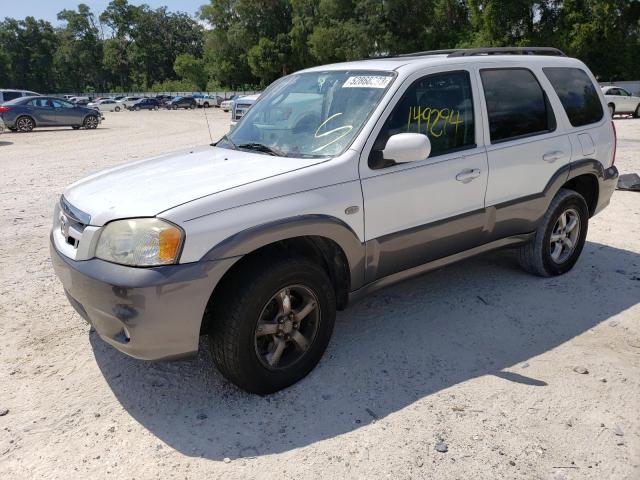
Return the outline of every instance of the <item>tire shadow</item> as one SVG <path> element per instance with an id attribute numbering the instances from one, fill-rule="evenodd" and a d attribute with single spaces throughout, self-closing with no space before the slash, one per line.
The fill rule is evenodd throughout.
<path id="1" fill-rule="evenodd" d="M 299 383 L 283 391 L 264 397 L 244 393 L 223 379 L 212 364 L 206 339 L 202 339 L 197 359 L 171 363 L 139 362 L 120 353 L 92 334 L 90 339 L 98 366 L 123 407 L 150 432 L 183 454 L 217 460 L 272 454 L 298 448 L 352 431 L 400 410 L 440 390 L 483 375 L 492 375 L 533 388 L 554 388 L 543 378 L 531 378 L 512 372 L 502 371 L 554 348 L 640 302 L 640 254 L 588 241 L 575 269 L 562 277 L 546 278 L 533 277 L 519 270 L 512 250 L 498 251 L 433 272 L 380 291 L 339 314 L 331 343 L 318 367 Z"/>

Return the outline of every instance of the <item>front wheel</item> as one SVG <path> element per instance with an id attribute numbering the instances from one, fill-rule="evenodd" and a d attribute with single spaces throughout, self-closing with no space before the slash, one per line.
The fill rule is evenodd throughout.
<path id="1" fill-rule="evenodd" d="M 119 112 L 120 111 L 120 107 L 118 106 L 115 107 L 115 112 Z"/>
<path id="2" fill-rule="evenodd" d="M 635 118 L 640 118 L 640 105 L 639 103 L 635 110 L 633 116 Z"/>
<path id="3" fill-rule="evenodd" d="M 98 125 L 99 122 L 97 117 L 93 115 L 88 115 L 85 119 L 83 124 L 86 129 L 96 129 Z"/>
<path id="4" fill-rule="evenodd" d="M 189 108 L 194 109 L 197 107 L 197 104 L 193 103 L 194 104 L 191 104 Z"/>
<path id="5" fill-rule="evenodd" d="M 520 264 L 528 272 L 544 277 L 560 275 L 570 270 L 578 260 L 585 242 L 588 228 L 589 211 L 584 198 L 578 193 L 572 190 L 561 189 L 553 200 L 535 233 L 532 240 L 520 248 L 519 255 Z"/>
<path id="6" fill-rule="evenodd" d="M 135 106 L 137 107 L 134 107 L 135 112 L 136 111 L 140 111 L 140 107 L 139 106 Z"/>
<path id="7" fill-rule="evenodd" d="M 615 105 L 613 104 L 609 104 L 608 107 L 611 118 L 613 118 L 613 117 L 615 113 Z"/>
<path id="8" fill-rule="evenodd" d="M 329 342 L 334 325 L 336 309 L 335 293 L 327 273 L 318 264 L 301 257 L 278 257 L 249 261 L 240 266 L 225 283 L 222 290 L 211 301 L 210 310 L 214 318 L 209 333 L 211 349 L 214 361 L 223 375 L 238 386 L 252 393 L 265 394 L 274 392 L 291 385 L 306 376 L 316 365 L 322 356 Z"/>
<path id="9" fill-rule="evenodd" d="M 177 110 L 178 108 L 178 106 L 176 105 L 172 105 L 172 107 L 170 107 L 174 110 Z"/>

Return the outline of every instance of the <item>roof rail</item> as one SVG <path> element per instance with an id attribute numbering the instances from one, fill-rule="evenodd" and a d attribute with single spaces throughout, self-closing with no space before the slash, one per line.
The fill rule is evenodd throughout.
<path id="1" fill-rule="evenodd" d="M 478 56 L 483 55 L 537 55 L 560 56 L 566 56 L 561 50 L 551 47 L 483 47 L 479 48 L 457 49 L 450 49 L 432 50 L 408 53 L 392 55 L 386 55 L 369 57 L 373 59 L 380 58 L 388 58 L 411 57 L 437 55 L 446 55 L 450 57 Z"/>
<path id="2" fill-rule="evenodd" d="M 487 47 L 485 48 L 480 48 L 460 49 L 453 52 L 449 53 L 448 57 L 476 56 L 477 55 L 535 55 L 566 56 L 564 52 L 556 48 L 550 47 Z"/>

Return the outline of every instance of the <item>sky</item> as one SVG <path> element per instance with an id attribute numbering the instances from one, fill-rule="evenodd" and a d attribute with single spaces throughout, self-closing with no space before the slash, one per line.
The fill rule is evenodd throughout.
<path id="1" fill-rule="evenodd" d="M 65 9 L 76 9 L 78 4 L 83 3 L 87 4 L 91 9 L 93 13 L 97 16 L 106 8 L 110 0 L 0 0 L 0 20 L 9 17 L 17 19 L 22 19 L 29 16 L 50 21 L 53 25 L 58 25 L 57 16 L 58 12 Z M 167 6 L 169 11 L 183 11 L 193 16 L 201 5 L 208 3 L 208 0 L 149 0 L 143 1 L 129 0 L 129 3 L 135 5 L 146 4 L 153 8 Z"/>

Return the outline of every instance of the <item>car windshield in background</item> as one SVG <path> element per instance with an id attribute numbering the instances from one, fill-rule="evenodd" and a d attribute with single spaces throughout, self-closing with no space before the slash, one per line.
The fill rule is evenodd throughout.
<path id="1" fill-rule="evenodd" d="M 293 157 L 322 157 L 339 155 L 348 147 L 382 97 L 394 78 L 394 73 L 378 71 L 327 71 L 296 74 L 281 79 L 268 88 L 253 107 L 249 109 L 235 129 L 217 144 L 224 148 L 234 148 L 260 151 L 268 154 Z"/>
<path id="2" fill-rule="evenodd" d="M 183 98 L 185 97 L 177 96 L 173 98 L 174 101 L 178 101 L 182 99 Z"/>

